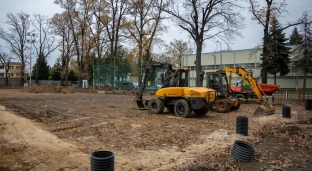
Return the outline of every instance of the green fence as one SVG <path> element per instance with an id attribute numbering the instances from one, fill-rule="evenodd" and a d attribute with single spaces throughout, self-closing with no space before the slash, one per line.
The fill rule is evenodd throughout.
<path id="1" fill-rule="evenodd" d="M 299 90 L 279 90 L 275 92 L 274 93 L 273 95 L 275 100 L 297 100 L 312 99 L 312 91 L 306 91 L 303 93 L 302 89 L 297 89 Z"/>
<path id="2" fill-rule="evenodd" d="M 93 65 L 93 81 L 89 84 L 94 85 L 93 87 L 94 89 L 117 90 L 124 90 L 124 89 L 128 90 L 130 89 L 128 84 L 133 84 L 134 88 L 137 88 L 138 86 L 140 71 L 131 71 L 134 69 L 131 69 L 128 65 L 122 66 L 124 65 L 115 65 L 115 67 L 114 67 L 110 64 L 106 64 L 102 65 Z M 151 75 L 148 81 L 147 82 L 147 86 L 145 90 L 145 92 L 154 92 L 158 90 L 161 85 L 161 77 L 160 75 L 165 71 L 158 69 L 156 69 Z M 134 73 L 138 73 L 139 74 L 134 74 Z M 113 86 L 114 83 L 114 88 Z"/>

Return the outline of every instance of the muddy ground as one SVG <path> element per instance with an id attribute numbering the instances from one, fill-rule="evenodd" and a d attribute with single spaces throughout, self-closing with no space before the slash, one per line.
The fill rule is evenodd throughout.
<path id="1" fill-rule="evenodd" d="M 6 171 L 17 170 L 21 171 L 32 170 L 36 171 L 49 170 L 53 171 L 82 170 L 89 170 L 90 160 L 90 154 L 95 151 L 102 150 L 112 151 L 115 156 L 115 170 L 119 171 L 152 170 L 247 170 L 309 170 L 312 166 L 312 124 L 312 111 L 305 110 L 304 101 L 274 101 L 276 111 L 272 116 L 256 117 L 252 115 L 259 105 L 256 101 L 243 104 L 238 111 L 222 114 L 210 110 L 205 117 L 180 118 L 168 112 L 157 115 L 149 114 L 147 110 L 135 110 L 132 105 L 135 96 L 115 94 L 76 92 L 67 94 L 59 93 L 30 93 L 20 90 L 0 90 L 0 171 Z M 241 140 L 251 143 L 256 149 L 255 158 L 249 163 L 241 162 L 230 155 L 231 149 L 235 140 Z M 249 135 L 245 136 L 236 134 L 236 116 L 247 116 L 249 125 Z M 282 118 L 282 105 L 287 105 L 291 107 L 291 118 Z"/>

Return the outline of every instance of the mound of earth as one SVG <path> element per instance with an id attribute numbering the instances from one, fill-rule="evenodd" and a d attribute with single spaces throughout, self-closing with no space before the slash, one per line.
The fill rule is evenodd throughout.
<path id="1" fill-rule="evenodd" d="M 62 93 L 66 94 L 73 93 L 72 90 L 69 89 L 65 87 L 54 85 L 43 85 L 33 84 L 32 86 L 26 87 L 23 89 L 22 90 L 23 92 L 34 93 Z"/>

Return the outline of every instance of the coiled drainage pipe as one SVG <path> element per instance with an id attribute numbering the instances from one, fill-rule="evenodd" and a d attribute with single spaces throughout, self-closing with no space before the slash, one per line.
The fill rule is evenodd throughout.
<path id="1" fill-rule="evenodd" d="M 114 154 L 112 152 L 108 151 L 95 151 L 97 152 L 93 152 L 90 156 L 90 171 L 114 171 Z"/>
<path id="2" fill-rule="evenodd" d="M 250 144 L 242 141 L 236 140 L 235 139 L 231 153 L 232 156 L 237 159 L 245 162 L 249 162 L 253 159 L 255 151 L 255 148 Z"/>

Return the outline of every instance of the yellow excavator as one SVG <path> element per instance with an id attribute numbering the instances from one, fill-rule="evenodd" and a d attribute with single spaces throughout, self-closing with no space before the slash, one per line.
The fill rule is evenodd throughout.
<path id="1" fill-rule="evenodd" d="M 224 75 L 229 72 L 229 76 L 227 86 L 228 86 L 227 90 L 231 93 L 232 73 L 234 73 L 238 75 L 246 84 L 250 85 L 251 88 L 254 93 L 258 98 L 260 100 L 261 104 L 254 113 L 254 115 L 259 116 L 261 116 L 273 114 L 275 113 L 275 109 L 273 105 L 271 105 L 268 103 L 268 99 L 264 97 L 265 95 L 262 90 L 256 79 L 253 78 L 251 73 L 247 71 L 243 68 L 237 67 L 226 67 L 221 70 L 215 71 L 209 71 L 210 74 L 214 74 L 213 73 L 217 74 Z"/>
<path id="2" fill-rule="evenodd" d="M 230 111 L 237 110 L 240 108 L 241 103 L 243 103 L 244 99 L 236 98 L 232 97 L 231 90 L 229 86 L 228 79 L 227 79 L 225 71 L 221 70 L 206 70 L 207 86 L 207 88 L 211 88 L 217 91 L 217 99 L 214 106 L 215 110 L 220 113 L 226 113 Z"/>
<path id="3" fill-rule="evenodd" d="M 141 109 L 148 109 L 150 113 L 155 114 L 159 114 L 163 112 L 164 108 L 167 108 L 170 112 L 174 112 L 177 116 L 186 118 L 192 116 L 193 111 L 197 115 L 205 115 L 213 106 L 216 100 L 217 92 L 213 89 L 202 87 L 188 87 L 188 80 L 189 68 L 174 68 L 171 64 L 152 61 L 150 64 L 145 67 L 139 83 L 139 89 L 136 93 L 135 101 L 137 106 Z M 149 79 L 156 69 L 161 69 L 165 70 L 165 74 L 161 74 L 162 87 L 156 92 L 155 96 L 150 99 L 143 99 L 143 93 Z"/>

